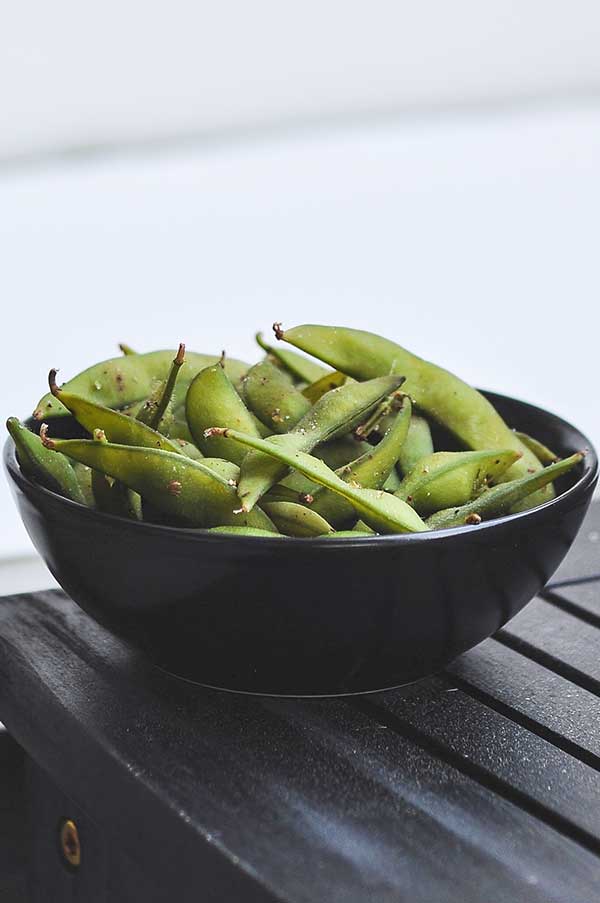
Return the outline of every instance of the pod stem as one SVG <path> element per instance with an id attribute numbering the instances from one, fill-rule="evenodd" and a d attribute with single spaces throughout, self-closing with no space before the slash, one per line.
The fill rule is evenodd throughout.
<path id="1" fill-rule="evenodd" d="M 56 377 L 57 371 L 56 367 L 49 370 L 48 378 L 48 382 L 51 394 L 55 397 L 59 398 L 60 390 L 57 384 Z"/>
<path id="2" fill-rule="evenodd" d="M 357 439 L 368 439 L 372 432 L 377 431 L 382 418 L 394 410 L 401 410 L 405 395 L 398 389 L 388 396 L 379 404 L 365 421 L 354 429 L 354 434 Z"/>
<path id="3" fill-rule="evenodd" d="M 283 326 L 281 322 L 273 322 L 273 331 L 277 340 L 282 340 L 284 335 Z"/>
<path id="4" fill-rule="evenodd" d="M 185 360 L 185 344 L 180 343 L 177 353 L 172 363 L 164 389 L 148 424 L 152 429 L 157 430 L 169 404 L 173 394 L 179 371 Z"/>
<path id="5" fill-rule="evenodd" d="M 43 423 L 40 428 L 39 436 L 45 448 L 52 449 L 52 450 L 56 448 L 56 442 L 48 436 L 48 424 Z"/>
<path id="6" fill-rule="evenodd" d="M 138 354 L 132 347 L 125 343 L 118 343 L 118 347 L 120 351 L 121 351 L 123 355 L 128 356 Z"/>

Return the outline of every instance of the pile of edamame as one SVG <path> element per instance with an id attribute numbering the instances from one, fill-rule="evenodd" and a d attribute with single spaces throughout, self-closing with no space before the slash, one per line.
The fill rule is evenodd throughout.
<path id="1" fill-rule="evenodd" d="M 285 330 L 275 323 L 273 343 L 256 336 L 264 357 L 253 366 L 234 359 L 177 350 L 139 353 L 121 344 L 122 356 L 95 364 L 59 387 L 54 369 L 49 374 L 50 392 L 41 399 L 32 416 L 41 423 L 39 436 L 13 416 L 7 423 L 24 475 L 75 502 L 113 515 L 162 524 L 251 536 L 334 537 L 406 533 L 464 527 L 537 505 L 554 496 L 553 482 L 580 462 L 581 452 L 562 460 L 535 438 L 512 430 L 485 397 L 451 373 L 408 352 L 393 341 L 371 333 L 343 327 L 307 325 Z M 58 438 L 52 425 L 70 414 L 90 438 Z"/>

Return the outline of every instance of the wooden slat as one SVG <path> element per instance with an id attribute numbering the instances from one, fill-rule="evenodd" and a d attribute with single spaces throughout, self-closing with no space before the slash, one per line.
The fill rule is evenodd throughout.
<path id="1" fill-rule="evenodd" d="M 548 595 L 549 599 L 560 605 L 566 610 L 577 616 L 582 617 L 600 628 L 600 580 L 594 580 L 554 587 Z"/>
<path id="2" fill-rule="evenodd" d="M 459 685 L 488 705 L 497 707 L 499 711 L 590 765 L 600 769 L 600 698 L 525 656 L 491 638 L 459 658 L 448 670 L 452 678 L 460 681 Z"/>
<path id="3" fill-rule="evenodd" d="M 470 774 L 476 769 L 476 777 L 510 799 L 518 799 L 520 803 L 551 823 L 559 825 L 564 832 L 579 838 L 600 853 L 600 772 L 567 753 L 444 680 L 436 678 L 422 683 L 416 691 L 407 696 L 397 693 L 384 694 L 374 705 L 395 716 L 392 725 L 402 732 L 404 724 L 435 744 L 441 755 L 453 754 L 451 761 L 455 764 L 457 756 L 464 761 L 457 763 Z"/>
<path id="4" fill-rule="evenodd" d="M 595 627 L 541 599 L 534 599 L 502 630 L 497 634 L 497 638 L 559 673 L 593 693 L 600 694 L 600 630 Z"/>
<path id="5" fill-rule="evenodd" d="M 164 677 L 57 593 L 3 599 L 0 605 L 0 718 L 68 795 L 74 798 L 137 864 L 167 877 L 179 901 L 213 900 L 372 903 L 444 903 L 509 900 L 590 902 L 598 890 L 599 858 L 564 828 L 523 809 L 518 798 L 498 792 L 421 742 L 391 729 L 385 722 L 345 701 L 303 703 L 251 698 L 198 690 Z"/>

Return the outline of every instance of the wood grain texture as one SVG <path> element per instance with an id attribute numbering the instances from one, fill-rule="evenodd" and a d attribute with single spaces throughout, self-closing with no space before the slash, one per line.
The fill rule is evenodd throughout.
<path id="1" fill-rule="evenodd" d="M 587 621 L 596 627 L 600 627 L 600 580 L 589 580 L 579 583 L 562 585 L 556 587 L 544 594 L 545 598 L 574 615 Z"/>
<path id="2" fill-rule="evenodd" d="M 459 658 L 448 670 L 450 677 L 471 695 L 559 747 L 596 768 L 600 768 L 600 697 L 491 638 Z"/>
<path id="3" fill-rule="evenodd" d="M 422 683 L 419 691 L 404 699 L 398 694 L 386 694 L 379 703 L 384 711 L 394 716 L 391 724 L 401 731 L 406 724 L 427 741 L 435 743 L 437 751 L 461 768 L 498 793 L 533 812 L 541 819 L 600 853 L 600 810 L 596 803 L 600 798 L 600 773 L 594 768 L 576 759 L 530 731 L 443 680 L 436 679 Z"/>
<path id="4" fill-rule="evenodd" d="M 595 694 L 600 694 L 600 658 L 599 653 L 600 633 L 597 628 L 541 599 L 534 599 L 496 636 L 500 641 L 523 653 Z"/>
<path id="5" fill-rule="evenodd" d="M 395 901 L 515 900 L 527 888 L 527 900 L 593 900 L 600 863 L 587 842 L 598 828 L 593 814 L 571 802 L 566 816 L 573 831 L 522 806 L 518 792 L 503 793 L 418 737 L 403 735 L 375 714 L 346 701 L 299 702 L 251 698 L 198 690 L 165 677 L 94 623 L 59 592 L 4 599 L 0 605 L 1 651 L 0 713 L 13 733 L 44 766 L 64 793 L 90 813 L 109 841 L 117 835 L 123 850 L 138 866 L 149 869 L 186 899 L 196 899 L 201 887 L 206 900 Z M 520 745 L 491 753 L 499 715 L 487 727 L 485 768 L 518 790 L 528 770 L 509 761 L 533 747 Z M 390 693 L 385 703 L 433 724 L 458 697 L 433 683 L 418 706 Z M 550 749 L 534 736 L 552 774 L 567 762 L 569 779 L 577 785 L 578 801 L 597 788 L 590 768 Z M 543 793 L 540 772 L 535 769 L 529 794 L 537 805 L 558 812 L 559 802 L 568 805 L 565 793 L 553 804 Z M 443 743 L 447 748 L 452 709 L 447 709 Z"/>

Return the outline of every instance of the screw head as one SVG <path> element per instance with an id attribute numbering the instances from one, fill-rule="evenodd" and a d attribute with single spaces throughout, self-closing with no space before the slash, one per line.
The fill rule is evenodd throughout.
<path id="1" fill-rule="evenodd" d="M 72 819 L 65 818 L 60 822 L 59 833 L 59 846 L 61 854 L 66 865 L 73 869 L 79 867 L 81 863 L 81 847 L 77 825 Z"/>

